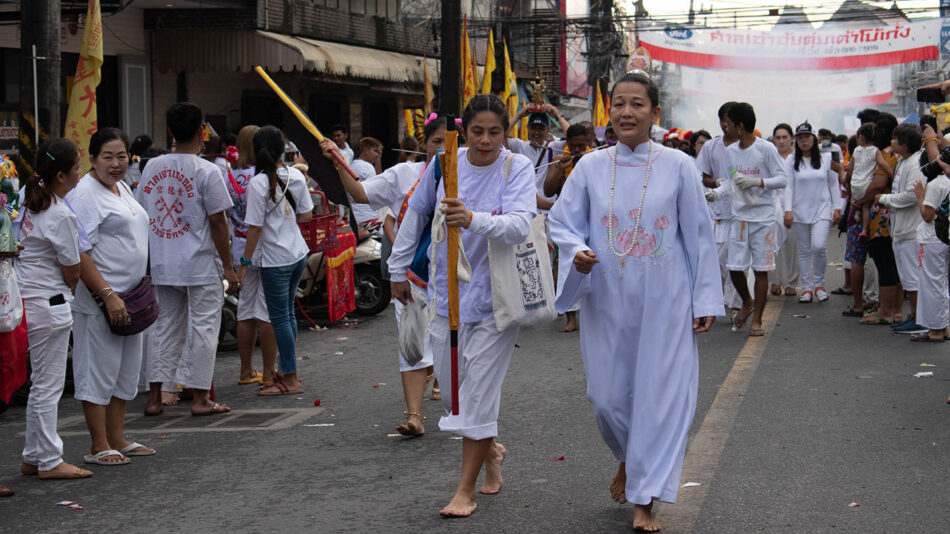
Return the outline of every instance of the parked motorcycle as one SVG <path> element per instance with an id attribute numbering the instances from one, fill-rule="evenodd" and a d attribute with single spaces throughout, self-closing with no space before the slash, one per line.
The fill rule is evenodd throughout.
<path id="1" fill-rule="evenodd" d="M 382 279 L 381 266 L 381 240 L 374 232 L 358 240 L 353 259 L 356 313 L 365 316 L 377 315 L 388 307 L 391 297 L 389 283 Z M 309 300 L 318 297 L 325 300 L 325 289 L 326 262 L 323 253 L 311 253 L 298 288 L 297 297 L 303 300 Z"/>

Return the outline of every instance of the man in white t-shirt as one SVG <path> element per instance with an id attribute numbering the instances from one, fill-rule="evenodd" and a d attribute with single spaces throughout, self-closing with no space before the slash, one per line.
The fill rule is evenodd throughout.
<path id="1" fill-rule="evenodd" d="M 918 244 L 918 282 L 917 323 L 928 330 L 926 334 L 915 334 L 911 336 L 911 341 L 924 342 L 942 342 L 948 339 L 950 323 L 950 299 L 948 299 L 948 246 L 937 236 L 935 224 L 937 210 L 950 193 L 950 166 L 937 159 L 938 163 L 945 174 L 941 174 L 925 185 L 922 180 L 914 183 L 914 190 L 918 203 L 922 220 L 917 226 L 916 237 Z"/>
<path id="2" fill-rule="evenodd" d="M 752 106 L 747 103 L 738 103 L 728 107 L 726 111 L 727 120 L 738 132 L 738 141 L 726 148 L 726 158 L 729 171 L 729 180 L 723 187 L 729 187 L 732 195 L 732 211 L 733 217 L 727 263 L 733 283 L 742 300 L 742 307 L 734 319 L 734 327 L 742 327 L 751 314 L 750 336 L 756 337 L 763 336 L 762 319 L 768 291 L 768 272 L 775 269 L 775 256 L 778 249 L 778 225 L 776 217 L 775 192 L 786 187 L 787 179 L 784 163 L 774 145 L 754 135 L 756 118 Z M 749 291 L 745 272 L 751 267 L 754 273 L 754 300 Z"/>
<path id="3" fill-rule="evenodd" d="M 331 138 L 338 148 L 348 165 L 354 160 L 354 151 L 348 144 L 348 133 L 346 127 L 341 124 L 336 124 L 330 128 Z"/>
<path id="4" fill-rule="evenodd" d="M 195 104 L 177 103 L 166 114 L 167 126 L 176 144 L 176 152 L 151 159 L 143 171 L 140 198 L 149 218 L 149 242 L 151 275 L 160 311 L 150 337 L 152 355 L 146 372 L 150 390 L 145 415 L 156 415 L 162 412 L 161 387 L 163 382 L 179 381 L 183 387 L 193 389 L 192 415 L 206 415 L 231 411 L 227 406 L 213 402 L 208 396 L 212 382 L 223 300 L 222 275 L 228 281 L 228 293 L 238 291 L 239 284 L 231 259 L 227 210 L 233 206 L 226 184 L 217 166 L 196 156 L 200 149 L 203 114 Z"/>
<path id="5" fill-rule="evenodd" d="M 378 140 L 372 137 L 362 137 L 359 142 L 357 156 L 349 163 L 361 183 L 381 173 L 379 167 L 383 149 L 383 144 Z M 379 218 L 379 213 L 366 204 L 356 203 L 350 197 L 350 203 L 357 223 L 376 220 Z"/>
<path id="6" fill-rule="evenodd" d="M 525 155 L 534 165 L 536 177 L 536 187 L 538 192 L 537 207 L 543 213 L 551 209 L 554 202 L 553 198 L 545 196 L 543 191 L 545 178 L 548 170 L 548 164 L 560 157 L 566 142 L 562 140 L 549 141 L 550 125 L 548 114 L 554 117 L 565 133 L 569 127 L 569 123 L 565 120 L 556 107 L 550 104 L 545 104 L 545 112 L 535 112 L 533 108 L 524 107 L 513 120 L 512 124 L 518 123 L 524 115 L 528 115 L 528 141 L 515 138 L 508 138 L 509 149 L 515 153 Z"/>

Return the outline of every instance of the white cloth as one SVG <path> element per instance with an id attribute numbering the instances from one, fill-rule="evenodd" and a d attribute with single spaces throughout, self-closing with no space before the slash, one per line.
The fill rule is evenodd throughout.
<path id="1" fill-rule="evenodd" d="M 50 306 L 48 298 L 33 297 L 25 299 L 24 306 L 25 318 L 27 322 L 30 351 L 31 374 L 30 378 L 32 383 L 27 403 L 25 442 L 22 457 L 26 463 L 37 466 L 42 471 L 51 470 L 62 462 L 63 444 L 57 432 L 58 406 L 65 384 L 68 344 L 72 321 L 69 303 Z"/>
<path id="2" fill-rule="evenodd" d="M 354 152 L 348 143 L 344 143 L 344 148 L 340 149 L 338 146 L 338 151 L 340 152 L 347 164 L 351 164 L 354 158 Z"/>
<path id="3" fill-rule="evenodd" d="M 549 197 L 545 195 L 543 190 L 545 178 L 550 167 L 548 164 L 560 157 L 566 144 L 566 140 L 555 140 L 545 144 L 543 147 L 536 147 L 529 141 L 523 140 L 516 138 L 508 138 L 508 144 L 510 149 L 513 153 L 524 155 L 530 160 L 535 173 L 535 184 L 537 191 L 537 195 L 548 200 L 555 200 L 557 195 Z"/>
<path id="4" fill-rule="evenodd" d="M 150 227 L 149 239 L 151 274 L 154 283 L 158 285 L 199 286 L 221 281 L 222 266 L 212 239 L 208 217 L 232 207 L 228 190 L 219 168 L 213 163 L 193 155 L 173 153 L 150 159 L 143 171 L 139 200 L 149 217 Z"/>
<path id="5" fill-rule="evenodd" d="M 276 202 L 270 198 L 268 176 L 263 173 L 255 175 L 249 184 L 245 222 L 250 226 L 262 226 L 261 236 L 251 259 L 254 265 L 265 267 L 278 267 L 296 264 L 309 253 L 309 248 L 303 238 L 296 221 L 297 215 L 313 211 L 313 204 L 305 178 L 298 169 L 282 167 L 278 169 L 278 181 L 274 195 Z M 296 203 L 296 213 L 286 197 L 292 195 Z M 282 195 L 281 181 L 288 185 L 286 195 Z"/>
<path id="6" fill-rule="evenodd" d="M 100 312 L 88 314 L 73 309 L 73 372 L 75 384 L 75 399 L 101 405 L 108 405 L 113 396 L 128 401 L 135 398 L 143 354 L 143 333 L 130 336 L 118 336 L 111 333 L 105 316 Z"/>
<path id="7" fill-rule="evenodd" d="M 61 198 L 54 196 L 54 200 L 46 210 L 36 213 L 24 208 L 24 217 L 21 223 L 21 242 L 25 247 L 14 263 L 22 299 L 37 298 L 47 299 L 55 295 L 62 294 L 68 301 L 72 301 L 72 291 L 63 279 L 62 266 L 73 266 L 79 264 L 78 223 L 76 215 L 70 210 Z"/>
<path id="8" fill-rule="evenodd" d="M 377 210 L 387 207 L 391 210 L 398 226 L 398 217 L 407 194 L 422 177 L 422 173 L 426 166 L 425 162 L 404 162 L 391 167 L 383 172 L 362 182 L 363 187 L 371 208 Z"/>
<path id="9" fill-rule="evenodd" d="M 918 162 L 923 149 L 907 158 L 903 158 L 897 163 L 892 184 L 891 194 L 885 194 L 880 197 L 879 203 L 888 208 L 889 218 L 889 229 L 894 243 L 905 241 L 916 242 L 916 230 L 922 219 L 913 185 L 918 181 L 926 183 Z"/>
<path id="10" fill-rule="evenodd" d="M 427 330 L 427 343 L 433 354 L 435 374 L 443 390 L 442 403 L 447 412 L 439 421 L 440 430 L 454 433 L 473 440 L 493 438 L 498 435 L 497 421 L 503 381 L 515 347 L 519 329 L 515 326 L 498 333 L 493 318 L 461 324 L 458 332 L 459 378 L 459 416 L 452 415 L 450 337 L 448 321 L 445 317 L 437 317 Z"/>
<path id="11" fill-rule="evenodd" d="M 730 271 L 745 271 L 751 267 L 753 271 L 764 272 L 775 270 L 775 258 L 778 248 L 778 224 L 774 220 L 766 222 L 747 222 L 739 220 L 732 220 L 727 266 Z"/>
<path id="12" fill-rule="evenodd" d="M 950 193 L 950 180 L 945 175 L 941 175 L 936 178 L 927 184 L 923 205 L 928 206 L 936 210 Z M 942 243 L 937 236 L 934 226 L 934 221 L 928 222 L 921 220 L 916 229 L 916 239 L 919 244 L 933 244 Z M 18 279 L 21 274 L 18 272 Z"/>
<path id="13" fill-rule="evenodd" d="M 827 241 L 830 229 L 830 220 L 821 219 L 813 223 L 807 223 L 793 222 L 792 231 L 797 242 L 797 260 L 799 264 L 803 291 L 813 291 L 817 288 L 824 288 L 827 253 Z"/>
<path id="14" fill-rule="evenodd" d="M 364 182 L 377 175 L 375 168 L 372 164 L 364 160 L 357 158 L 352 161 L 350 165 L 353 170 L 357 175 L 360 182 Z M 362 204 L 355 203 L 350 196 L 350 204 L 357 222 L 358 223 L 376 219 L 378 215 L 376 208 Z"/>
<path id="15" fill-rule="evenodd" d="M 909 241 L 894 241 L 893 246 L 898 273 L 901 285 L 905 291 L 918 291 L 919 287 L 919 244 L 914 240 Z"/>
<path id="16" fill-rule="evenodd" d="M 238 266 L 245 250 L 246 238 L 248 227 L 245 218 L 247 207 L 247 192 L 251 179 L 256 173 L 255 166 L 244 169 L 232 169 L 232 176 L 237 184 L 242 188 L 243 192 L 239 195 L 228 179 L 227 183 L 228 189 L 233 205 L 229 212 L 229 216 L 233 233 L 231 240 L 232 246 L 232 265 Z"/>
<path id="17" fill-rule="evenodd" d="M 867 146 L 856 146 L 850 160 L 853 166 L 851 181 L 851 186 L 852 196 L 856 201 L 864 198 L 871 183 L 877 164 L 876 160 L 877 156 L 878 148 L 872 144 Z"/>
<path id="18" fill-rule="evenodd" d="M 160 311 L 158 319 L 149 337 L 151 356 L 147 378 L 150 383 L 160 382 L 171 383 L 177 381 L 184 386 L 208 391 L 212 382 L 220 325 L 223 288 L 221 281 L 201 286 L 181 286 L 155 285 L 155 292 Z"/>
<path id="19" fill-rule="evenodd" d="M 756 137 L 754 141 L 748 148 L 740 148 L 741 140 L 726 147 L 726 160 L 730 175 L 725 184 L 717 189 L 717 196 L 721 189 L 728 188 L 731 192 L 733 219 L 747 222 L 767 222 L 775 220 L 775 198 L 776 190 L 780 190 L 786 186 L 787 179 L 784 162 L 773 144 Z M 752 179 L 761 180 L 765 187 L 756 186 L 746 191 L 739 191 L 736 185 L 734 171 Z"/>
<path id="20" fill-rule="evenodd" d="M 400 351 L 397 350 L 398 363 L 400 372 L 407 372 L 426 368 L 433 365 L 434 360 L 431 346 L 427 335 L 424 343 L 423 358 L 416 365 L 412 366 L 407 365 Z M 397 330 L 401 327 L 400 322 L 404 305 L 397 300 L 393 300 L 397 326 Z"/>
<path id="21" fill-rule="evenodd" d="M 460 311 L 460 322 L 477 322 L 492 316 L 492 302 L 487 239 L 501 240 L 510 244 L 517 244 L 526 240 L 536 209 L 536 194 L 530 162 L 520 154 L 514 156 L 507 185 L 505 185 L 504 163 L 509 152 L 503 148 L 493 164 L 478 168 L 467 161 L 467 147 L 458 150 L 459 197 L 473 216 L 470 227 L 461 231 L 462 243 L 473 272 L 471 283 L 459 285 Z M 434 165 L 430 165 L 423 174 L 423 178 L 410 199 L 408 210 L 398 233 L 389 262 L 391 281 L 406 281 L 406 273 L 415 253 L 419 236 L 430 229 L 427 225 L 429 215 L 441 207 L 440 200 L 445 197 L 443 180 L 435 190 Z M 435 280 L 429 279 L 429 296 L 437 295 L 437 314 L 447 316 L 447 292 L 446 243 L 437 245 Z M 434 249 L 430 249 L 430 259 Z"/>
<path id="22" fill-rule="evenodd" d="M 722 136 L 717 136 L 704 144 L 695 162 L 701 174 L 708 175 L 717 181 L 729 179 L 729 170 L 726 155 L 727 146 L 724 141 Z M 716 190 L 717 195 L 716 200 L 709 203 L 710 212 L 713 220 L 730 220 L 732 216 L 732 207 L 731 192 L 726 188 Z"/>
<path id="23" fill-rule="evenodd" d="M 784 193 L 784 210 L 792 212 L 794 222 L 799 223 L 811 224 L 821 220 L 832 220 L 834 209 L 842 210 L 843 200 L 838 192 L 838 173 L 831 168 L 831 153 L 822 153 L 820 167 L 816 170 L 811 164 L 810 158 L 804 158 L 797 170 L 795 168 L 795 159 L 794 155 L 788 157 L 785 161 L 788 180 Z"/>
<path id="24" fill-rule="evenodd" d="M 785 238 L 781 246 L 778 247 L 775 258 L 775 262 L 776 266 L 775 270 L 768 273 L 769 283 L 781 286 L 794 288 L 799 286 L 802 280 L 799 259 L 798 239 L 793 229 L 785 232 Z M 784 229 L 783 223 L 777 223 L 779 230 Z"/>
<path id="25" fill-rule="evenodd" d="M 626 497 L 632 502 L 646 505 L 655 497 L 671 503 L 676 499 L 689 427 L 695 410 L 698 375 L 698 351 L 692 327 L 693 318 L 724 315 L 721 281 L 711 222 L 696 168 L 687 154 L 652 143 L 654 158 L 642 213 L 631 213 L 639 207 L 649 149 L 645 142 L 633 150 L 623 145 L 589 154 L 579 161 L 548 218 L 552 238 L 559 248 L 561 269 L 570 271 L 561 281 L 556 307 L 562 311 L 581 298 L 580 322 L 581 346 L 588 383 L 588 393 L 602 437 L 617 459 L 627 463 Z M 581 275 L 572 264 L 577 252 L 590 249 L 601 259 L 589 275 Z M 609 215 L 610 179 L 615 158 L 617 162 L 614 213 Z M 631 214 L 644 220 L 637 243 L 631 247 L 635 222 Z M 613 248 L 608 241 L 608 226 L 615 230 Z M 623 262 L 611 250 L 627 252 Z"/>
<path id="26" fill-rule="evenodd" d="M 255 319 L 261 321 L 269 323 L 269 315 L 260 276 L 260 267 L 254 266 L 249 266 L 241 285 L 237 308 L 237 320 L 242 321 Z"/>
<path id="27" fill-rule="evenodd" d="M 124 182 L 118 182 L 119 197 L 115 195 L 90 174 L 86 174 L 66 198 L 75 211 L 79 221 L 93 247 L 87 253 L 110 288 L 117 293 L 130 291 L 139 285 L 146 273 L 149 255 L 148 246 L 148 217 Z M 101 314 L 97 304 L 84 284 L 80 280 L 72 310 L 87 314 Z"/>
<path id="28" fill-rule="evenodd" d="M 919 285 L 916 322 L 925 328 L 938 330 L 950 326 L 950 297 L 948 297 L 948 246 L 941 242 L 936 243 L 919 243 L 919 274 L 918 281 Z"/>
<path id="29" fill-rule="evenodd" d="M 742 303 L 741 298 L 738 292 L 732 282 L 730 272 L 727 266 L 729 243 L 727 239 L 724 243 L 716 242 L 717 255 L 719 260 L 721 281 L 723 290 L 723 297 L 725 306 L 732 308 L 740 308 Z M 730 225 L 726 225 L 727 231 Z"/>

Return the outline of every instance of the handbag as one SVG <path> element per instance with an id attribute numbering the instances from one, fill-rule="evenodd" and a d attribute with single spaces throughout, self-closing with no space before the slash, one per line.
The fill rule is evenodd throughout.
<path id="1" fill-rule="evenodd" d="M 120 336 L 131 336 L 140 333 L 157 321 L 159 309 L 150 275 L 145 275 L 139 284 L 129 292 L 117 293 L 124 303 L 131 320 L 129 325 L 113 325 L 111 321 L 104 301 L 98 295 L 92 294 L 94 298 L 105 316 L 107 323 L 112 334 Z"/>
<path id="2" fill-rule="evenodd" d="M 18 286 L 15 272 L 9 261 L 0 261 L 0 333 L 5 332 L 12 332 L 19 326 L 23 318 L 23 306 Z"/>
<path id="3" fill-rule="evenodd" d="M 493 312 L 496 328 L 500 332 L 511 326 L 527 326 L 556 318 L 553 273 L 550 256 L 548 252 L 544 216 L 536 215 L 532 220 L 529 235 L 525 241 L 514 246 L 499 240 L 488 239 L 488 254 L 490 266 Z M 508 183 L 513 154 L 509 154 L 504 165 L 505 183 Z"/>

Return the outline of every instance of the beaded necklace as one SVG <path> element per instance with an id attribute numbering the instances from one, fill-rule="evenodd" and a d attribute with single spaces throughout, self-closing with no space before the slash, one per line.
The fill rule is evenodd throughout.
<path id="1" fill-rule="evenodd" d="M 653 145 L 652 141 L 648 140 L 649 146 L 649 151 L 644 182 L 637 212 L 636 222 L 633 237 L 626 251 L 622 251 L 618 250 L 615 244 L 614 234 L 613 230 L 614 224 L 614 220 L 620 221 L 614 214 L 614 200 L 617 160 L 619 153 L 619 144 L 615 151 L 613 160 L 612 175 L 610 190 L 608 220 L 608 239 L 611 250 L 613 254 L 621 259 L 621 278 L 625 262 L 625 257 L 631 252 L 638 242 L 640 225 L 643 213 L 643 206 L 646 192 L 650 177 L 653 157 Z"/>

